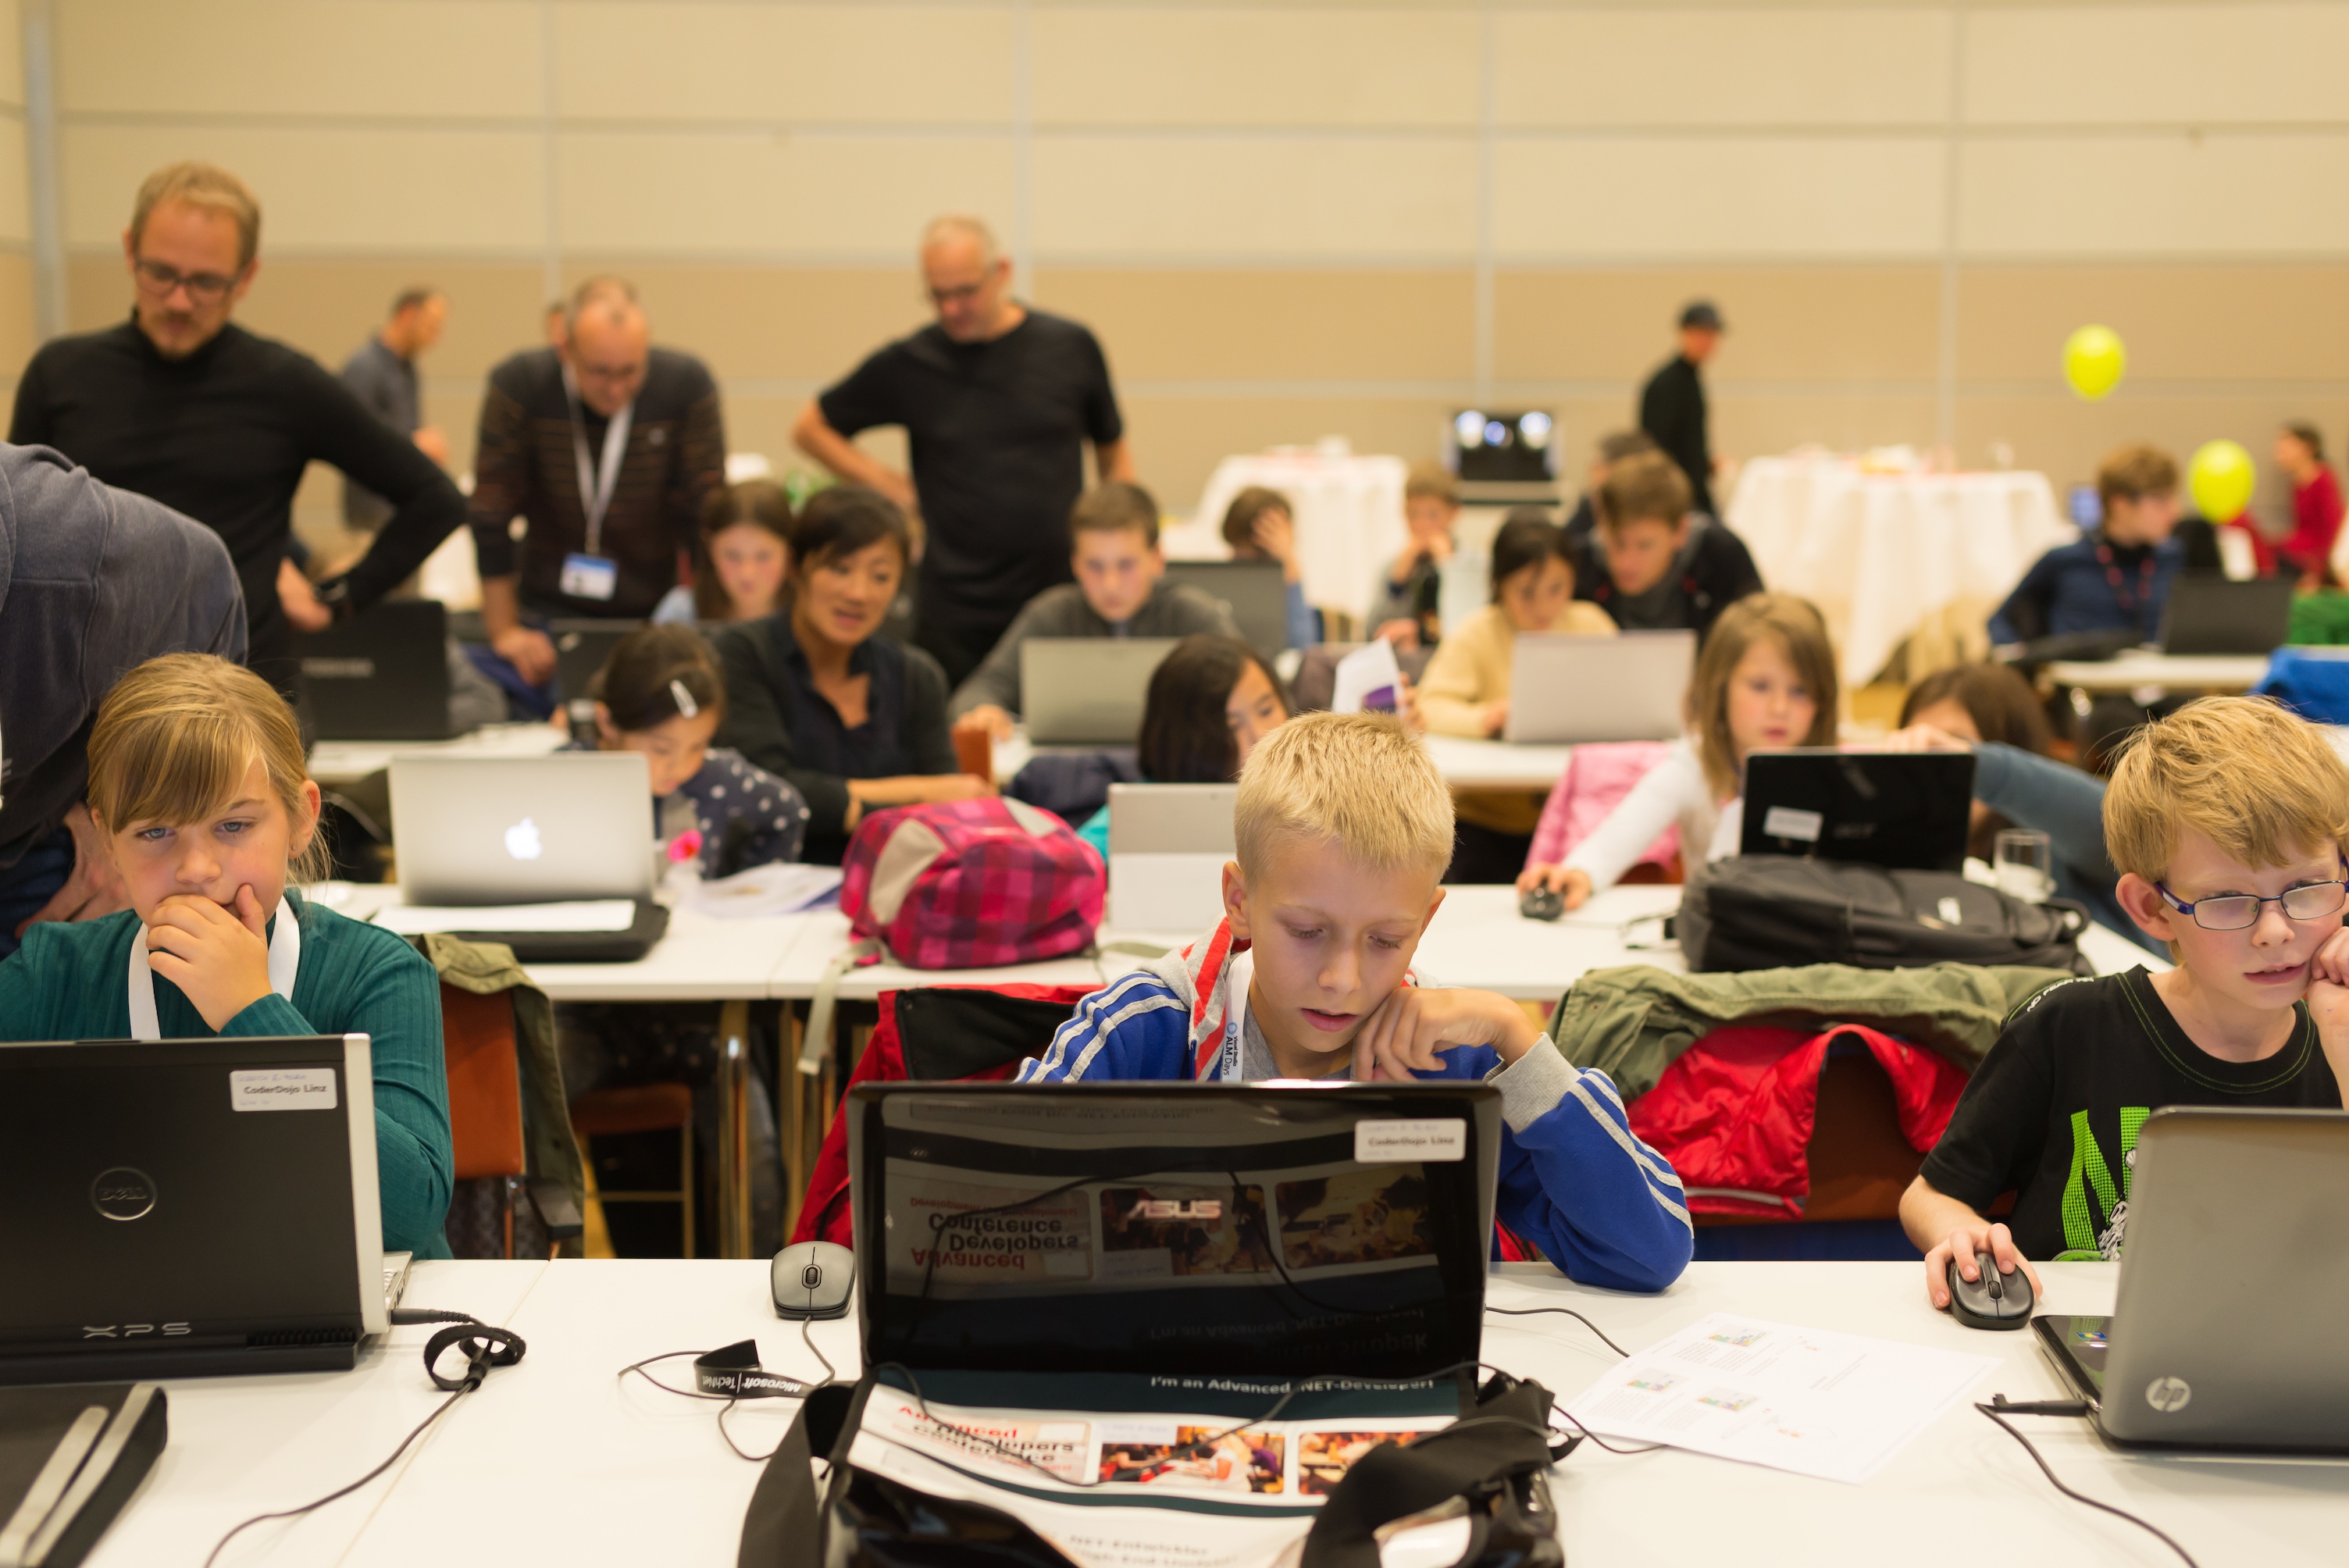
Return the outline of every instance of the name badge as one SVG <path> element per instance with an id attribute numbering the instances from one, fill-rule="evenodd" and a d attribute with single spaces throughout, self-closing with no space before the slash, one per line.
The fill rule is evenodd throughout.
<path id="1" fill-rule="evenodd" d="M 617 571 L 615 561 L 589 554 L 574 552 L 565 556 L 559 581 L 561 592 L 570 597 L 608 602 L 616 592 Z"/>

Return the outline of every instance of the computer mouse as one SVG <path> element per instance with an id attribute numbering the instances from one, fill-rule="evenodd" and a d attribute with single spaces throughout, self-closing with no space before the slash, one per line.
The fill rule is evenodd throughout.
<path id="1" fill-rule="evenodd" d="M 1951 1295 L 1951 1312 L 1958 1322 L 1971 1328 L 1992 1330 L 2016 1330 L 2027 1326 L 2035 1301 L 2029 1276 L 2019 1265 L 2012 1274 L 2001 1274 L 1992 1254 L 1985 1252 L 1975 1254 L 1980 1277 L 1969 1283 L 1960 1273 L 1954 1256 L 1946 1266 L 1946 1277 Z"/>
<path id="2" fill-rule="evenodd" d="M 1546 921 L 1555 921 L 1560 918 L 1565 909 L 1564 893 L 1544 887 L 1537 887 L 1523 894 L 1520 901 L 1520 913 L 1525 918 Z"/>
<path id="3" fill-rule="evenodd" d="M 846 1315 L 854 1284 L 854 1253 L 847 1247 L 825 1242 L 803 1242 L 786 1246 L 772 1258 L 771 1290 L 777 1316 L 790 1320 L 831 1319 Z"/>

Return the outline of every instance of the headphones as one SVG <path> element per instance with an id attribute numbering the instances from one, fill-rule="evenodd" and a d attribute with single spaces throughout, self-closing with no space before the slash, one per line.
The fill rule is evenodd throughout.
<path id="1" fill-rule="evenodd" d="M 437 1323 L 450 1325 L 432 1335 L 424 1350 L 425 1368 L 437 1388 L 452 1393 L 479 1388 L 492 1368 L 516 1365 L 527 1352 L 526 1341 L 510 1330 L 482 1323 L 466 1314 L 420 1309 L 394 1309 L 388 1315 L 393 1326 L 409 1326 Z M 443 1375 L 437 1367 L 441 1357 L 451 1347 L 460 1347 L 468 1359 L 464 1372 L 453 1378 Z"/>

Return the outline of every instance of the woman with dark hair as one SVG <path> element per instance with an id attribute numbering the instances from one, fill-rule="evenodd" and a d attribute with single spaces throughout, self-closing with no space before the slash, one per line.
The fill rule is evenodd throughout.
<path id="1" fill-rule="evenodd" d="M 1142 779 L 1154 783 L 1216 783 L 1232 781 L 1257 742 L 1292 716 L 1290 701 L 1278 678 L 1255 650 L 1238 638 L 1205 633 L 1184 639 L 1158 665 L 1149 684 L 1137 746 Z M 1106 860 L 1110 809 L 1104 804 L 1078 830 Z"/>
<path id="2" fill-rule="evenodd" d="M 692 587 L 680 584 L 665 595 L 650 618 L 657 624 L 753 621 L 779 609 L 789 569 L 789 542 L 793 519 L 789 497 L 781 486 L 764 479 L 731 484 L 711 492 L 705 501 L 699 530 L 698 568 Z"/>
<path id="3" fill-rule="evenodd" d="M 763 619 L 723 628 L 714 638 L 725 676 L 729 709 L 718 738 L 797 788 L 812 812 L 802 857 L 811 862 L 837 863 L 866 810 L 968 798 L 988 791 L 986 781 L 959 772 L 946 716 L 947 683 L 931 655 L 877 634 L 908 565 L 910 542 L 905 517 L 893 501 L 864 487 L 843 485 L 811 497 L 793 528 L 789 603 Z"/>

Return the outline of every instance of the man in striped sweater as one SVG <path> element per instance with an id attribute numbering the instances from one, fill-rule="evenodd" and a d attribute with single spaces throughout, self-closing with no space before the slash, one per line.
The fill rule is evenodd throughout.
<path id="1" fill-rule="evenodd" d="M 1692 1232 L 1681 1183 L 1668 1162 L 1631 1134 L 1622 1103 L 1604 1073 L 1575 1068 L 1513 1002 L 1492 993 L 1425 985 L 1410 970 L 1413 949 L 1444 897 L 1439 882 L 1454 847 L 1451 797 L 1423 744 L 1390 717 L 1320 713 L 1289 721 L 1254 748 L 1240 779 L 1235 822 L 1237 858 L 1222 873 L 1226 917 L 1210 934 L 1087 997 L 1020 1081 L 1397 1079 L 1411 1078 L 1487 1080 L 1501 1090 L 1506 1130 L 1496 1207 L 1500 1222 L 1575 1280 L 1622 1290 L 1661 1291 L 1682 1273 L 1692 1253 Z"/>

